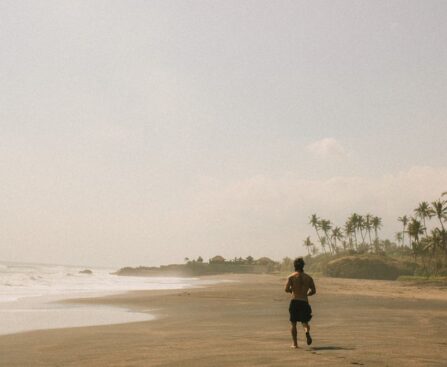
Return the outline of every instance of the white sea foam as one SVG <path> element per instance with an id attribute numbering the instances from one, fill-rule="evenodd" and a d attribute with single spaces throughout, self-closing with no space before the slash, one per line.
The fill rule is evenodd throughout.
<path id="1" fill-rule="evenodd" d="M 69 296 L 73 294 L 86 293 L 111 292 L 152 289 L 179 289 L 192 286 L 196 283 L 200 283 L 196 278 L 150 277 L 127 277 L 110 274 L 117 269 L 89 268 L 93 274 L 83 274 L 79 272 L 86 268 L 81 267 L 54 265 L 43 265 L 8 263 L 0 263 L 0 302 L 10 302 L 21 298 L 51 295 L 65 295 Z"/>
<path id="2" fill-rule="evenodd" d="M 112 307 L 79 305 L 73 304 L 60 304 L 53 302 L 62 299 L 111 294 L 134 290 L 179 289 L 188 288 L 209 283 L 196 278 L 164 277 L 135 277 L 119 276 L 110 274 L 117 269 L 91 268 L 92 274 L 79 273 L 86 268 L 73 266 L 8 263 L 2 262 L 0 266 L 0 334 L 6 334 L 32 330 L 80 326 L 108 324 L 148 320 L 154 317 L 146 312 L 131 312 L 126 309 Z"/>

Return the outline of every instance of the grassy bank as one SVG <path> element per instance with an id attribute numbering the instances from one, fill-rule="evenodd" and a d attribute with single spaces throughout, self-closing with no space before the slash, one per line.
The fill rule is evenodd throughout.
<path id="1" fill-rule="evenodd" d="M 407 276 L 399 276 L 397 280 L 401 282 L 403 282 L 411 284 L 422 284 L 426 285 L 428 284 L 438 286 L 447 287 L 447 276 L 411 276 L 405 275 Z"/>
<path id="2" fill-rule="evenodd" d="M 413 276 L 418 268 L 417 264 L 406 259 L 398 259 L 385 255 L 363 254 L 341 254 L 335 255 L 323 254 L 315 257 L 306 257 L 307 269 L 309 273 L 321 274 L 326 276 L 340 278 L 397 280 L 400 276 Z"/>

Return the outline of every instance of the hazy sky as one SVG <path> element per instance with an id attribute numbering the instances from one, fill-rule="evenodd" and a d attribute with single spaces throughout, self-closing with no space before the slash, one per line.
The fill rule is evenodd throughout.
<path id="1" fill-rule="evenodd" d="M 0 1 L 0 11 L 0 260 L 102 265 L 147 265 L 182 261 L 184 257 L 239 256 L 269 256 L 276 259 L 303 254 L 302 240 L 313 231 L 307 219 L 314 212 L 341 224 L 352 211 L 371 212 L 384 218 L 383 236 L 392 236 L 401 227 L 395 218 L 411 211 L 422 200 L 435 200 L 447 187 L 447 1 L 225 1 L 74 1 Z"/>

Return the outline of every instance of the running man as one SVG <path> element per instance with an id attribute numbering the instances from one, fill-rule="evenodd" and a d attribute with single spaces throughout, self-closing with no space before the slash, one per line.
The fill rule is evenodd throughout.
<path id="1" fill-rule="evenodd" d="M 308 302 L 308 297 L 313 295 L 317 292 L 312 277 L 304 272 L 304 266 L 305 264 L 303 258 L 298 258 L 294 260 L 295 272 L 289 276 L 285 287 L 285 292 L 292 294 L 292 299 L 289 308 L 291 326 L 291 332 L 293 340 L 292 348 L 298 348 L 297 335 L 297 322 L 301 322 L 304 328 L 306 334 L 307 344 L 308 345 L 312 344 L 312 339 L 310 335 L 310 329 L 309 322 L 312 317 L 312 310 Z"/>

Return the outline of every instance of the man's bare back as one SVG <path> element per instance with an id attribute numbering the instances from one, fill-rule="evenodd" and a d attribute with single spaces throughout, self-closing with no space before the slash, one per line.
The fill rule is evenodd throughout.
<path id="1" fill-rule="evenodd" d="M 285 292 L 292 293 L 293 299 L 301 300 L 308 302 L 308 297 L 316 293 L 315 285 L 312 277 L 307 274 L 303 272 L 295 272 L 288 276 Z"/>

